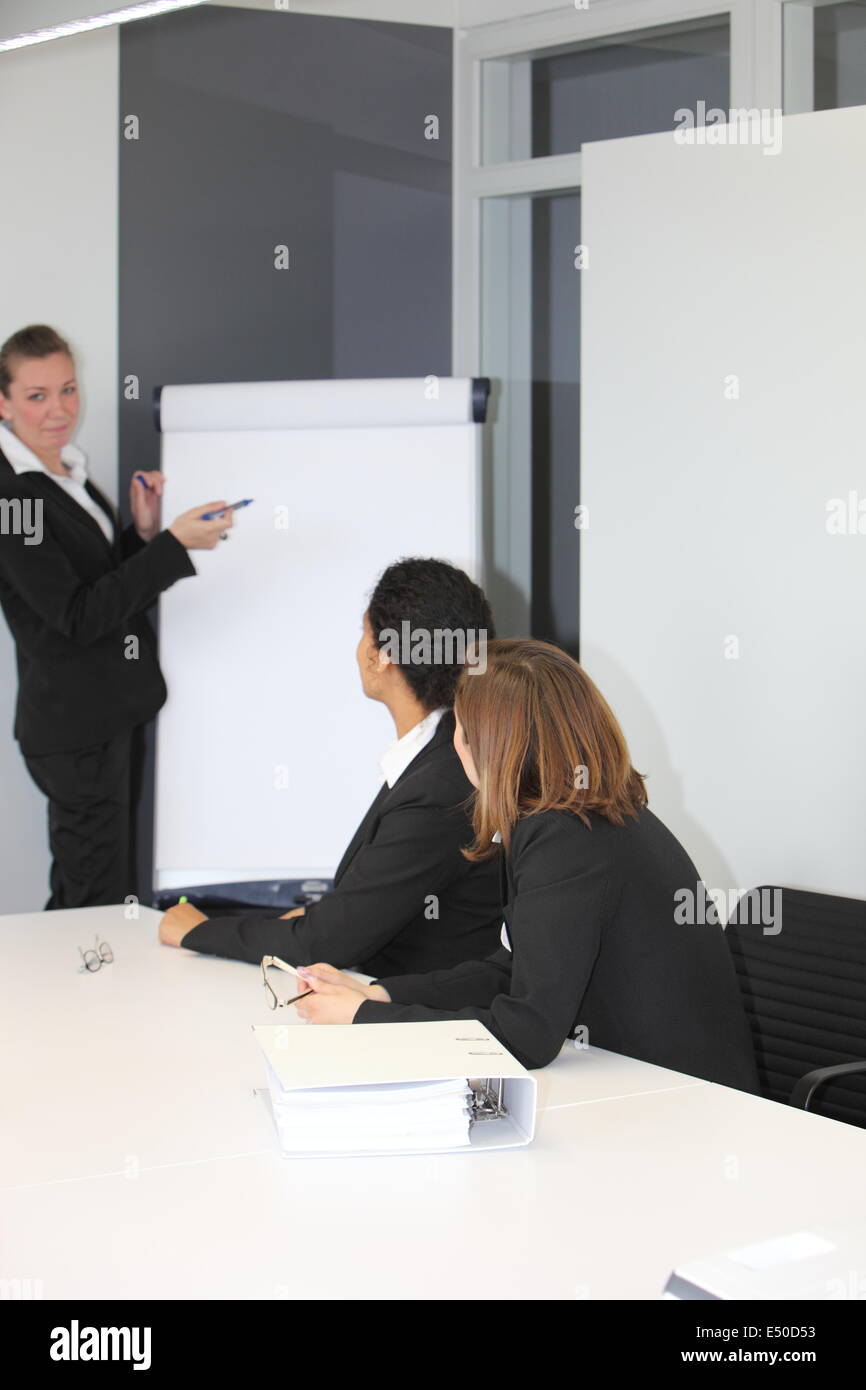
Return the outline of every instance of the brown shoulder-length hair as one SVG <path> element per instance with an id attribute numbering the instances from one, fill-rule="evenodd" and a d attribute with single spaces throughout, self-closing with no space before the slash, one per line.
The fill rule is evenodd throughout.
<path id="1" fill-rule="evenodd" d="M 0 347 L 0 393 L 7 397 L 19 359 L 40 359 L 60 352 L 73 357 L 69 343 L 52 327 L 42 324 L 33 324 L 25 327 L 10 336 Z"/>
<path id="2" fill-rule="evenodd" d="M 648 803 L 643 777 L 632 767 L 625 739 L 613 712 L 589 676 L 567 653 L 548 643 L 527 639 L 490 641 L 486 650 L 486 666 L 466 666 L 458 684 L 454 708 L 480 778 L 473 813 L 474 844 L 462 853 L 472 861 L 486 860 L 497 851 L 491 839 L 498 832 L 507 851 L 514 828 L 520 818 L 550 810 L 572 811 L 588 825 L 591 811 L 620 826 Z"/>

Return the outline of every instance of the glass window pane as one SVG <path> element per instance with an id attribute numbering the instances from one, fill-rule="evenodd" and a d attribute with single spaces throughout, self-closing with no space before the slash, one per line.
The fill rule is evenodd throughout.
<path id="1" fill-rule="evenodd" d="M 859 0 L 814 7 L 807 4 L 792 3 L 784 5 L 784 70 L 785 112 L 791 114 L 866 104 L 866 4 Z"/>
<path id="2" fill-rule="evenodd" d="M 485 557 L 489 591 L 501 636 L 530 634 L 554 642 L 577 655 L 579 595 L 579 533 L 574 521 L 579 499 L 580 194 L 574 193 L 484 199 L 482 206 L 482 319 L 481 370 L 496 382 L 490 437 L 492 454 L 486 476 L 485 514 L 488 526 Z"/>
<path id="3" fill-rule="evenodd" d="M 562 50 L 484 61 L 482 75 L 482 162 L 486 164 L 576 152 L 586 142 L 674 129 L 674 114 L 679 107 L 698 112 L 698 103 L 728 111 L 730 92 L 730 26 L 727 16 L 715 16 L 704 21 L 600 40 Z"/>
<path id="4" fill-rule="evenodd" d="M 814 44 L 815 110 L 827 109 L 866 104 L 866 3 L 841 3 L 819 8 L 814 11 Z"/>
<path id="5" fill-rule="evenodd" d="M 531 635 L 556 643 L 578 657 L 579 541 L 575 510 L 579 501 L 580 376 L 579 365 L 581 272 L 574 263 L 579 260 L 580 196 L 576 193 L 534 198 L 532 210 L 532 404 L 531 427 L 532 487 L 532 580 Z"/>

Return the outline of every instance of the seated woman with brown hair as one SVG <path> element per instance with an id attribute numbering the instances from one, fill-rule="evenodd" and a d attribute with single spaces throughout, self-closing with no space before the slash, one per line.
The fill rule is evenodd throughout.
<path id="1" fill-rule="evenodd" d="M 477 863 L 500 853 L 506 906 L 501 949 L 488 959 L 433 972 L 385 979 L 365 988 L 325 963 L 301 971 L 313 992 L 297 1004 L 298 1014 L 315 1023 L 359 1023 L 478 1019 L 525 1065 L 533 1069 L 550 1063 L 577 1028 L 589 1044 L 750 1092 L 758 1086 L 747 1022 L 721 926 L 682 924 L 683 889 L 696 893 L 700 877 L 684 848 L 648 808 L 643 778 L 632 766 L 623 734 L 606 701 L 582 668 L 559 648 L 532 640 L 506 640 L 488 645 L 486 671 L 462 674 L 455 699 L 455 747 L 474 788 L 474 843 L 464 854 Z"/>

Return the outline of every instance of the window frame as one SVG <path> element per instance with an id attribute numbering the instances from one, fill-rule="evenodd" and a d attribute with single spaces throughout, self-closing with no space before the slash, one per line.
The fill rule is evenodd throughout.
<path id="1" fill-rule="evenodd" d="M 480 374 L 483 298 L 482 257 L 482 212 L 485 199 L 534 194 L 582 191 L 582 161 L 579 153 L 482 164 L 482 64 L 489 59 L 536 55 L 559 46 L 569 47 L 584 40 L 613 39 L 635 32 L 727 15 L 730 26 L 730 107 L 784 110 L 785 59 L 791 60 L 790 43 L 783 42 L 785 5 L 808 9 L 831 0 L 622 0 L 592 0 L 586 9 L 577 10 L 573 3 L 553 11 L 454 29 L 452 367 L 455 376 Z M 523 595 L 501 625 L 526 629 L 531 599 L 531 460 L 524 449 L 505 447 L 505 458 L 496 458 L 488 431 L 483 490 L 485 520 L 484 577 L 501 574 L 515 593 Z M 508 431 L 497 431 L 500 450 Z M 793 55 L 803 65 L 802 51 Z"/>

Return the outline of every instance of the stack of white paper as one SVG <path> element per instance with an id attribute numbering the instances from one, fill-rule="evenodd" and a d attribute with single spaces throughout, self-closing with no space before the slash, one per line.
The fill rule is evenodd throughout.
<path id="1" fill-rule="evenodd" d="M 289 1155 L 329 1153 L 335 1154 L 427 1151 L 440 1148 L 451 1149 L 469 1145 L 470 1113 L 468 1105 L 470 1091 L 465 1079 L 320 1088 L 316 1090 L 290 1090 L 284 1087 L 272 1066 L 267 1065 L 272 1107 L 283 1152 Z"/>

